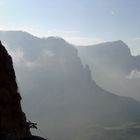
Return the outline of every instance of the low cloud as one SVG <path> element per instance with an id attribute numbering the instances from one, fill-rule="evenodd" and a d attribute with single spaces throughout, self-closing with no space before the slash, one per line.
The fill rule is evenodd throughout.
<path id="1" fill-rule="evenodd" d="M 27 59 L 25 57 L 23 50 L 22 51 L 21 47 L 15 48 L 17 49 L 11 49 L 10 46 L 9 48 L 7 44 L 6 47 L 6 48 L 8 52 L 12 57 L 14 64 L 16 67 L 21 67 L 21 65 L 23 65 L 27 67 L 34 67 L 39 66 L 39 64 L 35 62 L 30 61 Z"/>
<path id="2" fill-rule="evenodd" d="M 140 78 L 140 71 L 136 69 L 134 70 L 132 70 L 130 74 L 125 77 L 128 79 L 136 79 Z"/>
<path id="3" fill-rule="evenodd" d="M 135 37 L 137 38 L 133 38 L 133 41 L 140 41 L 140 37 Z"/>
<path id="4" fill-rule="evenodd" d="M 102 38 L 94 37 L 64 37 L 64 39 L 70 43 L 74 44 L 75 45 L 91 45 L 100 43 L 105 42 Z"/>

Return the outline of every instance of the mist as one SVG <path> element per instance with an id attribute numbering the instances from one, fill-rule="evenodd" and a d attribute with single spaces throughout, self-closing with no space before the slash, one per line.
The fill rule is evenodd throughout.
<path id="1" fill-rule="evenodd" d="M 106 90 L 121 96 L 127 96 L 140 100 L 140 93 L 139 95 L 140 88 L 139 84 L 140 80 L 139 74 L 140 66 L 140 56 L 133 56 L 129 48 L 124 42 L 120 41 L 113 41 L 115 42 L 103 43 L 98 45 L 84 46 L 79 46 L 75 47 L 77 48 L 79 52 L 79 57 L 80 55 L 83 65 L 88 64 L 92 73 L 92 77 L 96 82 L 99 85 Z"/>
<path id="2" fill-rule="evenodd" d="M 8 51 L 12 56 L 16 73 L 17 81 L 19 87 L 19 91 L 22 97 L 22 104 L 23 110 L 26 114 L 28 120 L 38 123 L 38 127 L 52 140 L 60 139 L 63 140 L 67 139 L 80 140 L 88 140 L 91 138 L 96 138 L 100 140 L 105 136 L 111 139 L 115 136 L 113 134 L 108 135 L 108 131 L 113 130 L 114 127 L 123 128 L 123 133 L 117 132 L 117 136 L 129 135 L 127 131 L 136 127 L 139 129 L 140 107 L 140 103 L 134 99 L 129 97 L 117 96 L 117 94 L 121 96 L 121 92 L 117 92 L 117 88 L 115 86 L 119 81 L 121 76 L 119 74 L 123 75 L 125 73 L 117 73 L 111 69 L 104 63 L 105 68 L 99 67 L 100 61 L 95 61 L 93 65 L 82 64 L 81 58 L 78 55 L 78 50 L 74 48 L 74 45 L 70 44 L 63 39 L 58 37 L 38 38 L 27 33 L 23 32 L 0 32 L 0 36 L 4 45 L 5 45 Z M 113 94 L 102 88 L 100 87 L 106 84 L 114 88 Z M 135 73 L 135 77 L 140 73 L 137 71 L 128 76 L 126 75 L 129 80 Z M 33 134 L 43 136 L 38 130 L 32 130 Z M 102 85 L 98 86 L 98 81 L 103 81 Z M 135 135 L 130 137 L 139 137 L 139 135 Z M 97 131 L 101 135 L 96 135 Z M 93 67 L 94 72 L 90 70 Z M 115 78 L 114 82 L 110 83 Z M 89 60 L 93 62 L 91 58 Z M 111 129 L 105 129 L 109 127 Z M 102 78 L 107 78 L 103 80 Z"/>

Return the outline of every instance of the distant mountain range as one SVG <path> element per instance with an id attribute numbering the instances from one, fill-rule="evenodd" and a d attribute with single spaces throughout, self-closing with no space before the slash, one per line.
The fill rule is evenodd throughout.
<path id="1" fill-rule="evenodd" d="M 126 44 L 123 41 L 119 40 L 120 41 L 109 42 L 96 45 L 86 46 L 81 46 L 77 47 L 80 56 L 84 64 L 88 64 L 92 73 L 92 77 L 100 86 L 109 91 L 117 94 L 120 95 L 132 97 L 138 100 L 140 100 L 140 92 L 139 94 L 140 88 L 140 56 L 132 56 L 130 50 Z"/>
<path id="2" fill-rule="evenodd" d="M 25 32 L 15 31 L 10 31 L 8 32 L 0 32 L 0 38 L 7 48 L 13 57 L 19 85 L 19 89 L 23 98 L 23 106 L 28 118 L 29 115 L 32 119 L 38 122 L 39 126 L 45 131 L 49 138 L 53 140 L 58 139 L 64 140 L 66 139 L 70 140 L 71 139 L 75 140 L 78 139 L 88 140 L 92 139 L 103 140 L 103 137 L 114 140 L 120 140 L 119 137 L 123 134 L 119 131 L 116 132 L 114 137 L 114 131 L 109 135 L 106 131 L 108 128 L 112 130 L 117 127 L 128 126 L 123 128 L 125 136 L 122 138 L 129 140 L 137 140 L 140 136 L 132 132 L 139 130 L 140 116 L 140 103 L 134 99 L 113 94 L 99 87 L 94 80 L 94 73 L 91 77 L 91 65 L 89 62 L 90 69 L 88 65 L 84 67 L 76 49 L 70 44 L 61 38 L 56 37 L 42 38 L 38 38 Z M 125 68 L 124 73 L 129 74 L 133 70 L 133 66 L 123 66 L 123 58 L 119 57 L 119 62 L 122 64 L 116 63 L 116 68 L 119 66 Z M 125 44 L 120 41 L 113 44 L 123 44 L 123 52 L 119 46 L 120 51 L 122 57 L 126 52 L 130 54 L 128 49 Z M 117 58 L 114 53 L 110 51 L 110 56 Z M 101 56 L 106 53 L 103 50 Z M 103 60 L 97 60 L 98 62 L 105 60 L 106 56 Z M 130 133 L 133 133 L 129 139 Z M 128 131 L 128 127 L 132 128 Z M 96 133 L 100 133 L 100 135 L 96 135 Z M 92 56 L 92 52 L 91 54 L 88 56 Z M 108 79 L 104 79 L 105 82 Z M 81 56 L 82 53 L 79 51 Z"/>

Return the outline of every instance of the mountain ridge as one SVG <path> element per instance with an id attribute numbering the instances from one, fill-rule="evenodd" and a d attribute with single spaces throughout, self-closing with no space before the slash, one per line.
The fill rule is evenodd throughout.
<path id="1" fill-rule="evenodd" d="M 22 91 L 24 92 L 23 97 L 26 102 L 24 105 L 25 110 L 30 113 L 30 115 L 41 123 L 42 128 L 46 131 L 48 135 L 52 140 L 59 139 L 63 140 L 68 139 L 75 139 L 81 131 L 81 128 L 87 127 L 89 123 L 94 126 L 98 124 L 102 127 L 113 125 L 124 124 L 130 122 L 135 122 L 139 123 L 140 111 L 140 103 L 133 99 L 125 97 L 118 96 L 106 91 L 97 85 L 91 76 L 91 72 L 88 66 L 84 67 L 79 56 L 78 55 L 78 51 L 71 44 L 61 41 L 60 42 L 53 38 L 50 38 L 54 40 L 50 43 L 46 42 L 42 42 L 42 38 L 34 47 L 34 39 L 29 41 L 24 44 L 25 41 L 21 34 L 20 38 L 23 40 L 20 42 L 13 39 L 12 45 L 5 36 L 6 43 L 10 46 L 7 47 L 13 48 L 15 44 L 18 45 L 14 48 L 21 48 L 24 54 L 21 60 L 19 59 L 15 66 L 19 80 L 19 85 Z M 30 59 L 30 55 L 34 55 L 34 58 Z M 40 44 L 42 46 L 37 46 Z"/>
<path id="2" fill-rule="evenodd" d="M 139 87 L 138 83 L 139 79 L 140 63 L 140 55 L 134 56 L 131 53 L 130 49 L 126 44 L 121 41 L 114 42 L 104 43 L 96 45 L 82 47 L 78 47 L 79 56 L 81 57 L 83 63 L 89 65 L 90 69 L 92 72 L 92 76 L 99 85 L 105 89 L 111 92 L 120 93 L 117 95 L 122 95 L 132 97 L 136 99 L 140 100 L 139 91 Z M 104 79 L 108 79 L 108 80 L 105 84 Z M 111 88 L 110 84 L 111 85 L 113 86 Z"/>

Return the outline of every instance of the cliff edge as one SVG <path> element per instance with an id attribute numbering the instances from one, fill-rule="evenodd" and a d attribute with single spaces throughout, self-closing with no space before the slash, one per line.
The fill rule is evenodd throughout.
<path id="1" fill-rule="evenodd" d="M 29 128 L 26 122 L 26 118 L 25 115 L 22 110 L 20 102 L 21 101 L 21 97 L 18 91 L 18 87 L 16 81 L 16 77 L 11 56 L 9 55 L 4 46 L 3 46 L 0 41 L 0 137 L 4 137 L 7 134 L 11 136 L 13 136 L 19 139 L 22 138 L 26 137 L 31 135 Z"/>

